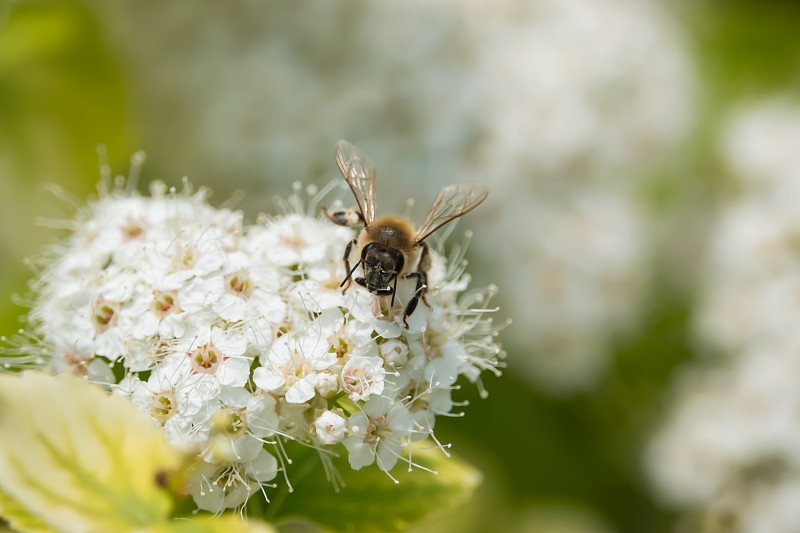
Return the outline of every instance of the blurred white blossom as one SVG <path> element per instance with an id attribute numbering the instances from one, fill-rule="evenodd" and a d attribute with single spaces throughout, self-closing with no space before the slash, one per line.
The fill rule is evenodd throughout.
<path id="1" fill-rule="evenodd" d="M 115 187 L 79 212 L 71 235 L 50 252 L 35 286 L 39 299 L 29 315 L 38 350 L 56 371 L 73 371 L 128 397 L 162 427 L 169 443 L 197 452 L 203 464 L 192 476 L 189 489 L 198 507 L 215 512 L 239 506 L 273 479 L 288 461 L 282 441 L 294 438 L 322 454 L 347 453 L 354 469 L 374 464 L 388 473 L 401 458 L 406 447 L 433 435 L 436 414 L 449 414 L 454 405 L 450 398 L 458 375 L 476 383 L 484 369 L 499 373 L 501 353 L 491 321 L 481 315 L 495 289 L 464 293 L 468 280 L 459 254 L 454 265 L 433 250 L 426 305 L 419 306 L 403 328 L 402 306 L 415 289 L 413 281 L 401 280 L 394 308 L 354 284 L 344 296 L 339 286 L 345 275 L 341 254 L 353 236 L 351 230 L 297 211 L 262 220 L 254 226 L 243 225 L 241 212 L 212 208 L 206 201 L 206 191 L 169 191 L 156 183 L 149 198 Z M 297 195 L 289 204 L 299 206 Z"/>
<path id="2" fill-rule="evenodd" d="M 646 232 L 642 215 L 627 197 L 611 192 L 585 190 L 582 194 L 531 200 L 526 198 L 508 201 L 507 208 L 514 214 L 501 219 L 499 229 L 505 237 L 495 239 L 496 268 L 513 282 L 515 289 L 508 306 L 514 319 L 513 331 L 518 344 L 527 348 L 514 363 L 527 371 L 542 388 L 559 393 L 591 388 L 603 374 L 608 362 L 608 342 L 616 336 L 630 330 L 638 323 L 639 306 L 648 280 Z"/>
<path id="3" fill-rule="evenodd" d="M 689 132 L 694 101 L 692 64 L 681 34 L 667 13 L 654 3 L 608 0 L 598 2 L 547 0 L 523 3 L 510 0 L 494 3 L 470 2 L 470 21 L 476 32 L 485 37 L 480 62 L 488 115 L 493 119 L 470 163 L 473 175 L 491 175 L 500 182 L 493 191 L 498 207 L 492 226 L 495 232 L 481 248 L 491 259 L 494 274 L 513 283 L 516 290 L 505 293 L 505 307 L 512 309 L 515 322 L 507 338 L 521 349 L 515 362 L 541 387 L 559 394 L 590 388 L 603 376 L 609 360 L 609 343 L 637 325 L 648 285 L 652 257 L 653 221 L 640 207 L 639 184 L 646 175 L 673 155 Z"/>
<path id="4" fill-rule="evenodd" d="M 646 456 L 646 466 L 658 494 L 670 504 L 704 510 L 705 520 L 735 522 L 740 532 L 794 532 L 800 516 L 795 500 L 800 482 L 800 391 L 795 380 L 800 370 L 800 337 L 795 323 L 800 315 L 800 263 L 797 256 L 800 221 L 793 199 L 800 183 L 800 114 L 800 106 L 784 99 L 773 99 L 742 107 L 729 119 L 722 143 L 722 155 L 737 184 L 736 194 L 727 202 L 713 227 L 697 321 L 699 335 L 707 350 L 721 355 L 715 368 L 687 369 L 679 384 L 666 423 L 656 434 Z"/>

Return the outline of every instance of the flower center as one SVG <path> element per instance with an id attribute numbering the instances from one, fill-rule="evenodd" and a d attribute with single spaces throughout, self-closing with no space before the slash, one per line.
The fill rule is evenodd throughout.
<path id="1" fill-rule="evenodd" d="M 212 344 L 205 344 L 187 353 L 193 369 L 196 373 L 210 374 L 214 374 L 219 367 L 224 357 L 222 353 Z"/>
<path id="2" fill-rule="evenodd" d="M 366 432 L 365 441 L 368 444 L 375 446 L 382 440 L 386 440 L 390 437 L 392 432 L 388 425 L 388 422 L 385 417 L 379 417 L 371 419 Z"/>
<path id="3" fill-rule="evenodd" d="M 349 353 L 349 344 L 344 338 L 340 337 L 333 338 L 333 340 L 331 345 L 329 349 L 329 353 L 336 353 L 338 359 L 342 358 Z"/>
<path id="4" fill-rule="evenodd" d="M 281 242 L 288 247 L 299 250 L 307 246 L 306 241 L 302 238 L 301 225 L 296 223 L 292 225 L 291 233 L 281 235 L 280 238 Z"/>
<path id="5" fill-rule="evenodd" d="M 174 313 L 178 313 L 181 311 L 177 304 L 177 291 L 168 291 L 166 292 L 154 291 L 154 300 L 151 306 L 152 312 L 157 316 L 162 319 L 168 315 Z"/>
<path id="6" fill-rule="evenodd" d="M 370 383 L 373 377 L 362 367 L 346 369 L 342 375 L 342 379 L 345 389 L 352 394 L 363 395 L 370 389 Z"/>
<path id="7" fill-rule="evenodd" d="M 198 260 L 198 255 L 195 249 L 189 245 L 179 245 L 176 253 L 172 258 L 172 266 L 175 271 L 186 270 L 191 270 L 196 264 Z"/>
<path id="8" fill-rule="evenodd" d="M 242 270 L 225 276 L 225 289 L 229 292 L 244 299 L 250 298 L 255 288 L 251 278 L 246 270 Z"/>
<path id="9" fill-rule="evenodd" d="M 71 349 L 64 354 L 64 361 L 74 374 L 80 377 L 88 377 L 88 360 L 80 354 L 75 349 Z"/>
<path id="10" fill-rule="evenodd" d="M 163 424 L 175 414 L 177 407 L 173 390 L 166 390 L 153 395 L 150 412 L 151 416 Z"/>
<path id="11" fill-rule="evenodd" d="M 241 409 L 226 409 L 213 416 L 213 426 L 216 432 L 223 435 L 232 440 L 236 440 L 247 432 L 247 425 L 245 412 Z"/>
<path id="12" fill-rule="evenodd" d="M 136 239 L 140 237 L 144 234 L 145 230 L 144 225 L 140 222 L 130 217 L 126 222 L 121 229 L 123 236 L 124 240 L 132 240 Z"/>
<path id="13" fill-rule="evenodd" d="M 432 329 L 429 329 L 425 336 L 424 349 L 427 358 L 431 361 L 437 359 L 442 356 L 441 347 L 447 342 L 448 338 L 444 335 Z"/>
<path id="14" fill-rule="evenodd" d="M 286 363 L 283 368 L 283 376 L 286 382 L 290 385 L 292 385 L 306 376 L 312 369 L 311 363 L 301 357 Z"/>
<path id="15" fill-rule="evenodd" d="M 119 308 L 119 304 L 106 301 L 102 296 L 93 304 L 92 311 L 92 321 L 97 333 L 102 333 L 114 325 L 114 319 Z"/>

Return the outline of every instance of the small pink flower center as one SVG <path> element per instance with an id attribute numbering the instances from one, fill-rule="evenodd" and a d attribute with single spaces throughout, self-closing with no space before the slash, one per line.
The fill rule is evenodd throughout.
<path id="1" fill-rule="evenodd" d="M 225 287 L 227 291 L 244 299 L 250 298 L 255 288 L 251 278 L 246 270 L 242 270 L 225 276 Z"/>
<path id="2" fill-rule="evenodd" d="M 106 301 L 102 296 L 93 304 L 92 311 L 92 321 L 97 333 L 101 333 L 113 326 L 116 313 L 119 309 L 119 304 Z"/>
<path id="3" fill-rule="evenodd" d="M 64 356 L 64 360 L 66 364 L 74 374 L 80 377 L 88 377 L 88 360 L 74 349 L 70 349 Z"/>
<path id="4" fill-rule="evenodd" d="M 391 430 L 388 425 L 388 421 L 384 416 L 370 419 L 370 422 L 366 432 L 365 439 L 366 443 L 374 446 L 378 444 L 381 440 L 385 440 L 391 436 Z"/>
<path id="5" fill-rule="evenodd" d="M 213 344 L 209 343 L 198 347 L 187 354 L 191 362 L 193 370 L 198 373 L 209 374 L 214 374 L 220 366 L 224 356 Z"/>
<path id="6" fill-rule="evenodd" d="M 369 391 L 373 375 L 371 375 L 363 368 L 356 367 L 347 369 L 342 374 L 342 379 L 345 389 L 349 392 L 358 395 L 362 395 Z"/>
<path id="7" fill-rule="evenodd" d="M 130 217 L 126 222 L 121 229 L 123 236 L 124 240 L 132 240 L 136 239 L 140 237 L 144 234 L 145 230 L 145 226 L 141 222 L 136 220 Z"/>
<path id="8" fill-rule="evenodd" d="M 168 291 L 166 292 L 154 291 L 154 300 L 151 306 L 151 309 L 155 315 L 162 319 L 172 313 L 178 313 L 181 311 L 177 304 L 177 291 Z"/>

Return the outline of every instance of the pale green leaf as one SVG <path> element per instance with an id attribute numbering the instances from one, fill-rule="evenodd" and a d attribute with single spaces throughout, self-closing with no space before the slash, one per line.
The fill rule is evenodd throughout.
<path id="1" fill-rule="evenodd" d="M 57 531 L 38 517 L 27 510 L 19 506 L 17 502 L 0 491 L 0 515 L 6 520 L 13 524 L 16 530 L 28 533 L 57 533 Z M 6 529 L 0 520 L 0 533 L 11 531 L 11 529 Z"/>
<path id="2" fill-rule="evenodd" d="M 35 373 L 0 376 L 0 492 L 6 493 L 0 514 L 9 518 L 14 529 L 41 531 L 19 517 L 37 517 L 39 524 L 49 524 L 54 530 L 66 532 L 122 532 L 154 525 L 165 521 L 173 506 L 172 496 L 156 479 L 179 468 L 180 458 L 176 451 L 167 445 L 158 427 L 126 399 L 112 396 L 76 377 L 65 375 L 54 378 Z"/>
<path id="3" fill-rule="evenodd" d="M 435 515 L 452 512 L 467 500 L 481 481 L 481 474 L 476 468 L 455 457 L 447 458 L 439 449 L 413 449 L 413 463 L 438 472 L 434 474 L 417 467 L 410 472 L 400 464 L 390 473 L 400 482 L 396 485 L 387 474 L 374 467 L 353 471 L 344 458 L 335 459 L 334 464 L 346 485 L 337 493 L 316 459 L 305 458 L 317 465 L 305 473 L 301 472 L 295 477 L 290 476 L 294 489 L 294 493 L 281 492 L 272 496 L 272 502 L 263 509 L 265 515 L 274 520 L 298 517 L 310 520 L 335 531 L 372 532 L 400 531 Z"/>

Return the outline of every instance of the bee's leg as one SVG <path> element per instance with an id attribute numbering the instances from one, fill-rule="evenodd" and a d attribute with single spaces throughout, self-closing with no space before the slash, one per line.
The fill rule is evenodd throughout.
<path id="1" fill-rule="evenodd" d="M 409 327 L 407 321 L 407 317 L 411 315 L 417 307 L 419 299 L 424 297 L 427 287 L 427 276 L 425 272 L 416 271 L 408 273 L 403 277 L 408 278 L 416 277 L 417 281 L 415 291 L 412 297 L 406 305 L 403 316 L 403 321 L 407 330 Z"/>
<path id="2" fill-rule="evenodd" d="M 417 271 L 426 275 L 429 270 L 431 266 L 431 257 L 429 252 L 429 248 L 427 243 L 423 241 L 421 244 L 422 249 L 421 251 L 420 258 L 418 262 Z M 423 301 L 426 306 L 430 307 L 425 297 L 427 291 L 423 291 L 421 295 L 420 295 Z M 425 278 L 425 284 L 427 284 L 427 275 Z"/>
<path id="3" fill-rule="evenodd" d="M 347 276 L 340 285 L 340 287 L 344 286 L 342 293 L 344 294 L 349 287 L 352 282 L 351 276 L 360 263 L 360 259 L 356 264 L 351 270 L 349 262 L 349 258 L 351 253 L 352 247 L 357 243 L 357 239 L 353 239 L 353 240 L 349 242 L 345 249 L 343 259 Z"/>
<path id="4" fill-rule="evenodd" d="M 323 205 L 321 209 L 326 217 L 335 224 L 348 227 L 352 227 L 365 224 L 364 218 L 359 209 L 353 208 L 340 208 L 329 212 Z"/>

